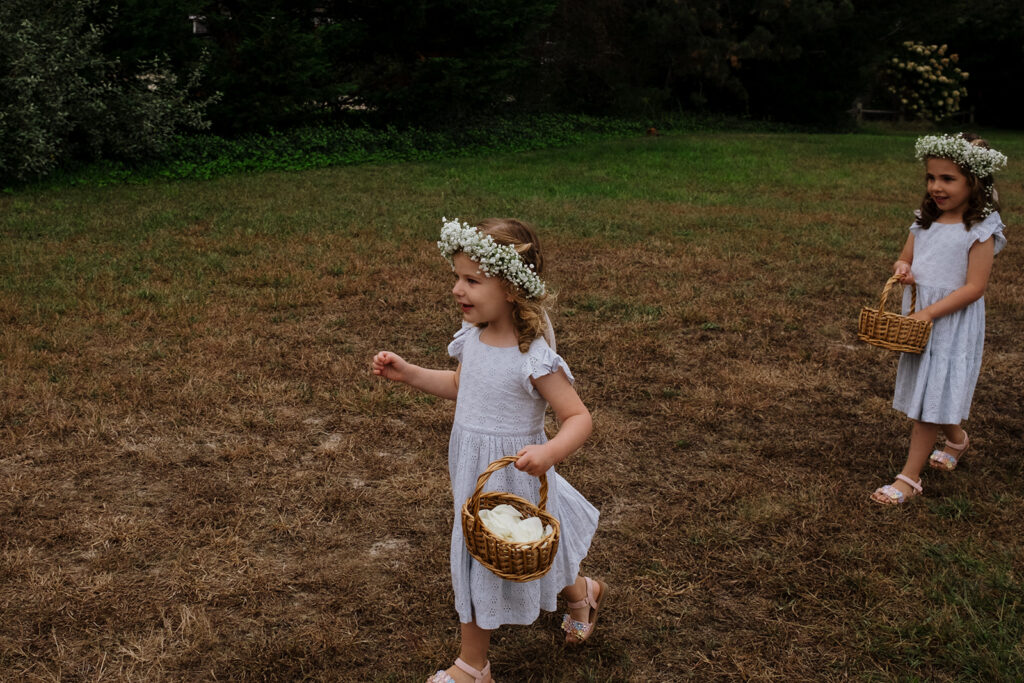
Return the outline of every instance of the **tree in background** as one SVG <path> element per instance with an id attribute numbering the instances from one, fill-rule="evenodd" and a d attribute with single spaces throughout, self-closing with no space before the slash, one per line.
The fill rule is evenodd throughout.
<path id="1" fill-rule="evenodd" d="M 980 124 L 1020 126 L 1024 93 L 1013 85 L 1024 73 L 1024 17 L 1017 0 L 902 0 L 644 0 L 295 0 L 120 0 L 117 12 L 103 10 L 99 0 L 52 0 L 43 10 L 32 0 L 0 2 L 0 173 L 7 178 L 38 176 L 72 158 L 143 158 L 160 153 L 176 131 L 202 128 L 208 115 L 215 132 L 228 136 L 310 125 L 353 121 L 385 126 L 459 127 L 476 118 L 536 111 L 655 117 L 680 110 L 737 114 L 781 121 L 833 126 L 849 120 L 846 112 L 858 97 L 889 107 L 879 74 L 895 46 L 906 40 L 946 45 L 961 56 L 960 68 L 971 73 L 970 95 L 959 104 L 974 111 Z M 192 16 L 204 30 L 194 34 Z"/>
<path id="2" fill-rule="evenodd" d="M 26 179 L 41 176 L 75 158 L 107 158 L 136 160 L 160 154 L 179 130 L 206 128 L 203 112 L 205 102 L 190 101 L 186 90 L 200 76 L 197 70 L 191 74 L 192 81 L 183 84 L 163 60 L 153 57 L 127 69 L 100 50 L 106 25 L 95 20 L 95 0 L 55 0 L 42 11 L 38 3 L 31 0 L 6 0 L 0 4 L 0 91 L 4 96 L 0 104 L 0 179 Z"/>
<path id="3" fill-rule="evenodd" d="M 218 133 L 232 134 L 354 119 L 379 125 L 457 125 L 474 117 L 535 111 L 650 116 L 681 110 L 731 113 L 783 121 L 833 126 L 847 120 L 854 99 L 879 99 L 878 106 L 888 108 L 877 74 L 894 46 L 908 40 L 945 44 L 961 55 L 961 67 L 972 73 L 970 96 L 961 106 L 974 106 L 983 121 L 1016 125 L 1015 107 L 1002 106 L 1023 96 L 1000 81 L 1002 74 L 1024 71 L 1024 23 L 1018 0 L 902 0 L 649 0 L 639 3 L 628 0 L 219 0 L 123 0 L 106 45 L 125 64 L 166 53 L 180 77 L 194 64 L 201 45 L 212 53 L 202 93 L 223 92 L 225 97 L 208 110 Z M 206 35 L 192 36 L 189 15 L 205 17 Z"/>
<path id="4" fill-rule="evenodd" d="M 321 42 L 322 34 L 316 30 L 323 2 L 285 2 L 277 0 L 247 0 L 216 2 L 197 0 L 121 0 L 112 26 L 105 39 L 105 51 L 126 64 L 165 55 L 177 74 L 188 72 L 204 52 L 208 55 L 205 74 L 197 94 L 203 96 L 218 92 L 223 95 L 207 109 L 216 132 L 228 134 L 294 126 L 314 121 L 326 101 L 337 93 L 342 75 L 334 70 L 324 54 Z"/>
<path id="5" fill-rule="evenodd" d="M 946 44 L 961 57 L 960 67 L 971 73 L 970 97 L 961 106 L 974 106 L 981 121 L 1018 127 L 1023 119 L 1018 114 L 1024 93 L 1008 84 L 1024 76 L 1024 19 L 1019 0 L 953 0 L 945 4 L 927 0 L 699 0 L 649 0 L 641 4 L 622 0 L 562 0 L 542 43 L 537 46 L 535 100 L 553 108 L 594 113 L 654 114 L 679 109 L 742 114 L 782 121 L 834 126 L 850 120 L 847 113 L 855 99 L 877 97 L 879 107 L 888 107 L 878 86 L 878 72 L 894 46 L 908 40 Z"/>
<path id="6" fill-rule="evenodd" d="M 1019 0 L 950 0 L 941 4 L 928 0 L 902 0 L 898 4 L 887 0 L 855 0 L 855 14 L 843 26 L 843 35 L 851 38 L 833 41 L 834 49 L 841 53 L 851 52 L 859 64 L 858 95 L 878 108 L 888 108 L 892 103 L 881 74 L 892 56 L 892 47 L 908 40 L 926 44 L 947 44 L 950 52 L 960 55 L 958 67 L 971 75 L 968 96 L 960 102 L 960 111 L 969 110 L 982 125 L 1020 127 L 1023 120 L 1018 113 L 1024 104 L 1024 91 L 1012 85 L 1024 76 L 1024 17 Z"/>
<path id="7" fill-rule="evenodd" d="M 344 11 L 335 13 L 338 22 L 346 27 L 358 26 L 362 33 L 361 40 L 349 46 L 349 60 L 358 60 L 354 47 L 362 57 L 356 98 L 365 106 L 399 122 L 441 124 L 521 110 L 524 97 L 530 89 L 531 52 L 556 7 L 557 0 L 397 0 L 393 2 L 365 3 L 358 9 L 346 4 Z"/>
<path id="8" fill-rule="evenodd" d="M 316 30 L 320 3 L 315 1 L 283 2 L 279 0 L 239 0 L 235 1 L 204 3 L 197 13 L 204 18 L 208 32 L 206 41 L 212 44 L 210 87 L 225 94 L 222 100 L 210 110 L 218 130 L 225 133 L 263 131 L 269 128 L 286 128 L 316 120 L 318 114 L 327 109 L 344 87 L 342 72 L 335 72 L 323 48 L 323 32 Z"/>
<path id="9" fill-rule="evenodd" d="M 936 20 L 931 29 L 910 35 L 908 39 L 934 43 L 945 43 L 960 56 L 959 67 L 970 73 L 969 97 L 961 106 L 972 108 L 978 121 L 988 125 L 1021 128 L 1024 122 L 1020 112 L 1024 109 L 1024 90 L 1018 85 L 1024 77 L 1024 14 L 1020 0 L 957 0 L 932 7 L 940 7 L 943 20 Z"/>
<path id="10" fill-rule="evenodd" d="M 762 15 L 773 20 L 769 29 L 777 48 L 747 60 L 737 74 L 746 94 L 746 113 L 755 117 L 796 123 L 831 126 L 844 125 L 849 119 L 847 111 L 869 80 L 874 64 L 871 54 L 878 35 L 877 23 L 883 18 L 874 16 L 868 21 L 858 15 L 858 9 L 851 0 L 820 2 L 802 0 L 788 4 L 775 2 Z"/>
<path id="11" fill-rule="evenodd" d="M 194 60 L 197 46 L 205 44 L 211 56 L 205 88 L 224 95 L 209 111 L 217 133 L 236 134 L 355 118 L 381 124 L 441 124 L 507 110 L 524 89 L 530 49 L 556 5 L 556 0 L 404 0 L 353 2 L 330 0 L 222 0 L 215 2 L 172 0 L 124 0 L 108 45 L 114 54 L 126 58 L 168 53 L 182 68 Z M 188 16 L 198 16 L 205 32 L 194 36 Z"/>
<path id="12" fill-rule="evenodd" d="M 712 0 L 682 3 L 671 0 L 654 0 L 640 4 L 619 0 L 562 0 L 543 49 L 538 82 L 545 82 L 548 97 L 559 106 L 582 108 L 595 112 L 650 113 L 678 109 L 743 113 L 759 111 L 763 100 L 788 79 L 804 80 L 797 67 L 814 65 L 822 58 L 814 52 L 825 47 L 818 38 L 850 18 L 853 9 L 849 0 Z M 827 89 L 826 84 L 818 82 L 816 92 Z"/>

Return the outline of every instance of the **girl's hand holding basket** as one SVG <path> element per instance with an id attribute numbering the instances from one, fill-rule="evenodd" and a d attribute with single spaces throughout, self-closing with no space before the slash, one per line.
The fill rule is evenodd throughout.
<path id="1" fill-rule="evenodd" d="M 915 284 L 915 280 L 911 268 L 911 264 L 903 260 L 898 260 L 894 263 L 893 272 L 893 277 L 898 277 L 900 282 L 905 285 Z"/>
<path id="2" fill-rule="evenodd" d="M 910 319 L 920 321 L 929 325 L 934 321 L 931 315 L 922 310 L 920 311 L 916 311 L 906 317 Z"/>
<path id="3" fill-rule="evenodd" d="M 531 444 L 520 450 L 516 455 L 518 459 L 515 462 L 514 466 L 518 469 L 532 476 L 539 477 L 543 476 L 557 461 L 555 455 L 551 453 L 551 448 L 546 444 Z"/>
<path id="4" fill-rule="evenodd" d="M 911 268 L 911 264 L 903 260 L 898 260 L 894 263 L 893 274 L 891 280 L 895 280 L 905 286 L 909 285 L 914 287 L 914 301 L 916 302 L 916 282 Z M 931 323 L 933 320 L 932 316 L 922 311 L 913 311 L 906 317 L 926 323 Z M 916 303 L 911 308 L 916 308 Z M 885 295 L 883 291 L 883 302 Z"/>
<path id="5" fill-rule="evenodd" d="M 483 493 L 483 488 L 492 473 L 517 461 L 519 455 L 510 455 L 492 462 L 479 477 L 474 494 L 462 505 L 461 514 L 464 540 L 468 551 L 473 558 L 499 577 L 510 581 L 521 582 L 531 581 L 541 577 L 549 571 L 558 548 L 560 529 L 558 520 L 546 511 L 547 495 L 547 478 L 541 476 L 539 506 L 511 493 L 495 492 Z M 527 543 L 517 543 L 504 540 L 488 529 L 480 519 L 480 509 L 492 509 L 501 504 L 511 505 L 525 516 L 538 517 L 544 526 L 550 526 L 552 531 L 536 541 Z"/>

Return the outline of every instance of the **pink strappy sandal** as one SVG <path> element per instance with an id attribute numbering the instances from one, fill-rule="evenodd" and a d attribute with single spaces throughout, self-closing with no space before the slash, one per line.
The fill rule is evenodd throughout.
<path id="1" fill-rule="evenodd" d="M 958 453 L 955 456 L 943 450 L 934 450 L 929 457 L 929 464 L 932 468 L 947 471 L 952 471 L 956 469 L 959 461 L 963 456 L 969 447 L 969 439 L 966 431 L 964 430 L 963 442 L 959 444 L 950 442 L 947 438 L 945 447 L 957 449 Z"/>
<path id="2" fill-rule="evenodd" d="M 585 577 L 587 593 L 585 598 L 578 601 L 568 602 L 568 607 L 572 609 L 584 607 L 590 607 L 588 622 L 582 622 L 573 620 L 568 613 L 564 615 L 561 628 L 576 640 L 567 640 L 567 643 L 582 644 L 591 636 L 596 625 L 600 606 L 609 588 L 604 582 Z M 594 595 L 594 585 L 601 587 L 596 601 Z"/>
<path id="3" fill-rule="evenodd" d="M 876 489 L 875 493 L 881 493 L 889 500 L 886 502 L 878 501 L 873 495 L 870 500 L 883 505 L 900 505 L 904 504 L 909 500 L 923 493 L 923 488 L 921 484 L 902 474 L 897 474 L 896 479 L 907 483 L 916 492 L 909 495 L 905 494 L 894 486 L 889 484 Z"/>
<path id="4" fill-rule="evenodd" d="M 474 677 L 474 683 L 485 683 L 485 678 L 492 683 L 494 682 L 490 675 L 490 662 L 488 661 L 482 670 L 478 670 L 470 666 L 459 657 L 454 661 L 454 666 L 466 673 Z M 428 679 L 426 683 L 456 683 L 454 679 L 444 670 L 438 670 L 435 674 Z"/>

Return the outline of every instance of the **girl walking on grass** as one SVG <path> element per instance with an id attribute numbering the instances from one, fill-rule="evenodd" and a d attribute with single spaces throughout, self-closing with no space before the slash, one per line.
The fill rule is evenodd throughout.
<path id="1" fill-rule="evenodd" d="M 908 458 L 897 480 L 874 491 L 872 501 L 896 506 L 923 492 L 920 475 L 926 461 L 933 468 L 952 472 L 970 447 L 970 439 L 959 423 L 968 417 L 981 364 L 985 326 L 984 295 L 995 255 L 1006 245 L 992 174 L 1006 164 L 1006 157 L 973 134 L 925 136 L 916 141 L 916 157 L 925 163 L 926 193 L 893 272 L 906 284 L 917 283 L 919 310 L 909 317 L 934 323 L 928 343 L 921 355 L 902 353 L 899 361 L 893 406 L 913 420 Z M 939 431 L 945 436 L 943 449 L 933 450 Z M 910 293 L 904 291 L 903 314 L 909 312 Z"/>
<path id="2" fill-rule="evenodd" d="M 554 611 L 559 593 L 569 602 L 562 624 L 567 644 L 581 644 L 591 636 L 607 587 L 604 583 L 577 575 L 597 526 L 598 511 L 552 468 L 579 448 L 592 431 L 591 416 L 574 389 L 572 373 L 554 348 L 554 336 L 544 306 L 546 291 L 540 276 L 543 264 L 538 238 L 531 227 L 514 219 L 487 219 L 475 227 L 446 219 L 438 246 L 455 273 L 452 292 L 464 320 L 447 351 L 460 362 L 454 371 L 426 369 L 409 363 L 390 351 L 381 351 L 372 359 L 373 374 L 404 383 L 431 394 L 456 401 L 448 460 L 455 510 L 450 559 L 455 606 L 461 625 L 461 651 L 453 666 L 432 676 L 428 683 L 491 682 L 488 654 L 491 631 L 504 624 L 531 624 L 542 610 Z M 548 490 L 547 510 L 560 521 L 560 542 L 550 571 L 539 579 L 524 584 L 503 580 L 472 558 L 466 549 L 460 522 L 460 507 L 473 493 L 479 476 L 492 462 L 512 453 L 519 455 L 514 467 L 495 471 L 487 481 L 486 489 L 512 493 L 537 503 L 541 476 L 547 477 Z M 561 426 L 557 434 L 549 441 L 544 432 L 545 407 L 550 404 Z"/>

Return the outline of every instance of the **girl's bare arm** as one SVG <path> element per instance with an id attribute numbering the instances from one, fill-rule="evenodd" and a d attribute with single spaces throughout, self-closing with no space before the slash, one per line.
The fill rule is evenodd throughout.
<path id="1" fill-rule="evenodd" d="M 409 363 L 396 354 L 389 351 L 382 351 L 375 355 L 372 361 L 372 370 L 374 374 L 390 380 L 404 383 L 412 387 L 433 395 L 452 400 L 457 397 L 461 365 L 454 371 L 429 369 Z"/>
<path id="2" fill-rule="evenodd" d="M 902 250 L 898 258 L 893 265 L 893 274 L 901 277 L 901 282 L 905 284 L 912 284 L 914 281 L 911 271 L 914 246 L 914 237 L 912 232 L 908 237 Z"/>
<path id="3" fill-rule="evenodd" d="M 986 289 L 994 259 L 994 237 L 982 242 L 975 242 L 970 249 L 969 254 L 966 283 L 955 291 L 931 305 L 915 313 L 909 317 L 928 321 L 936 319 L 962 309 L 982 297 Z"/>
<path id="4" fill-rule="evenodd" d="M 563 371 L 559 371 L 534 379 L 533 383 L 537 390 L 551 406 L 560 424 L 558 433 L 546 443 L 529 445 L 519 451 L 520 458 L 516 463 L 516 467 L 534 476 L 540 476 L 550 467 L 560 462 L 577 450 L 588 438 L 592 430 L 592 417 Z"/>

